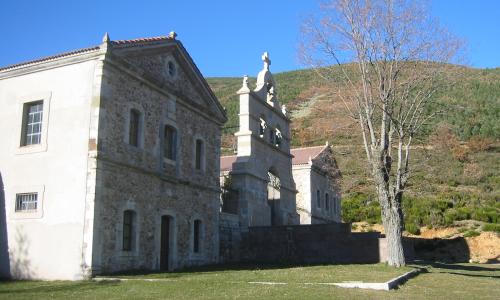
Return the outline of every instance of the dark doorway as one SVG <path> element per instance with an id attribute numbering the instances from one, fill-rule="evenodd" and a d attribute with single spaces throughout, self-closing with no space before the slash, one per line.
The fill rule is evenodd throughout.
<path id="1" fill-rule="evenodd" d="M 160 261 L 160 270 L 164 271 L 168 271 L 169 264 L 170 242 L 170 237 L 171 217 L 169 216 L 162 216 L 161 221 L 161 238 Z"/>

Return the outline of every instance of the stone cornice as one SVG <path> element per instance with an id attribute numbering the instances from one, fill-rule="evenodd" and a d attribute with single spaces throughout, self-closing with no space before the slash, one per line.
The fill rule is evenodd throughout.
<path id="1" fill-rule="evenodd" d="M 108 158 L 98 152 L 97 153 L 97 163 L 102 162 L 110 164 L 116 167 L 120 167 L 130 169 L 147 175 L 156 177 L 162 180 L 175 184 L 181 184 L 214 192 L 218 193 L 222 192 L 221 191 L 220 187 L 212 186 L 201 185 L 196 182 L 164 174 L 160 171 L 155 171 L 140 167 L 124 162 L 122 162 Z M 96 169 L 102 169 L 98 164 Z"/>

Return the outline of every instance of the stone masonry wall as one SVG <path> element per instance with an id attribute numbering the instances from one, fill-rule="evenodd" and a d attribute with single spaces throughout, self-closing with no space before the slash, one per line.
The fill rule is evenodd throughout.
<path id="1" fill-rule="evenodd" d="M 239 223 L 239 219 L 238 215 L 229 214 L 221 213 L 220 218 L 219 228 L 220 232 L 219 234 L 220 244 L 219 248 L 220 250 L 220 262 L 240 262 L 241 233 L 241 229 Z"/>
<path id="2" fill-rule="evenodd" d="M 218 163 L 220 144 L 220 128 L 218 124 L 182 103 L 190 102 L 178 96 L 172 96 L 166 91 L 161 91 L 113 65 L 107 64 L 105 68 L 102 88 L 98 148 L 98 162 L 96 212 L 96 221 L 93 266 L 95 273 L 102 273 L 133 269 L 158 269 L 160 264 L 161 217 L 168 214 L 172 219 L 172 225 L 169 259 L 169 270 L 196 264 L 216 263 L 218 259 L 218 232 L 220 199 Z M 164 163 L 162 157 L 162 129 L 166 123 L 177 128 L 178 142 L 176 162 Z M 132 108 L 138 109 L 143 115 L 141 142 L 139 147 L 129 145 L 127 138 L 128 117 Z M 132 251 L 122 251 L 123 213 L 126 209 L 135 211 L 133 242 Z M 203 139 L 205 147 L 205 164 L 203 170 L 196 170 L 194 162 L 196 138 Z M 200 253 L 193 253 L 193 224 L 196 219 L 202 220 Z M 197 92 L 190 90 L 188 94 Z"/>
<path id="3" fill-rule="evenodd" d="M 250 227 L 248 232 L 245 236 L 244 246 L 242 250 L 243 261 L 274 263 L 282 262 L 287 263 L 376 263 L 381 261 L 379 246 L 380 233 L 350 233 L 350 223 L 334 223 L 330 224 L 264 227 Z"/>

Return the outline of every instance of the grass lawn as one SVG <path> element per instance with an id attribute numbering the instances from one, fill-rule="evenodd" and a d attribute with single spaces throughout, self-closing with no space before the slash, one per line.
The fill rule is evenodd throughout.
<path id="1" fill-rule="evenodd" d="M 0 282 L 0 299 L 145 299 L 172 298 L 179 299 L 264 298 L 321 299 L 325 298 L 380 299 L 439 299 L 443 298 L 454 299 L 500 299 L 500 265 L 444 264 L 422 265 L 430 271 L 411 279 L 397 290 L 388 291 L 378 291 L 355 289 L 346 289 L 328 285 L 311 285 L 303 283 L 320 283 L 350 281 L 381 282 L 410 270 L 412 268 L 394 269 L 381 264 L 375 265 L 344 265 L 268 268 L 243 267 L 224 270 L 219 267 L 210 267 L 178 272 L 135 275 L 112 276 L 130 279 L 129 281 L 106 281 L 102 282 L 86 281 L 75 282 L 61 281 L 54 282 L 32 281 Z M 274 285 L 251 283 L 249 282 L 272 282 L 287 283 Z M 144 281 L 144 279 L 161 279 L 161 281 Z"/>

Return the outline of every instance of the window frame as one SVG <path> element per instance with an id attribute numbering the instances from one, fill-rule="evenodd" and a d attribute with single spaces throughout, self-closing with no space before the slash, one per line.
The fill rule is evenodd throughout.
<path id="1" fill-rule="evenodd" d="M 12 190 L 6 190 L 6 198 L 13 199 L 8 202 L 11 208 L 8 208 L 8 215 L 10 219 L 38 219 L 43 218 L 44 214 L 44 203 L 45 185 L 35 185 L 33 186 L 21 186 L 13 187 Z M 17 206 L 17 196 L 22 194 L 37 194 L 37 200 L 36 209 L 28 210 L 16 210 Z"/>
<path id="2" fill-rule="evenodd" d="M 137 221 L 137 213 L 132 209 L 125 209 L 122 214 L 122 229 L 121 250 L 124 252 L 132 252 L 136 251 L 135 239 L 136 235 Z M 128 218 L 128 223 L 127 221 Z"/>
<path id="3" fill-rule="evenodd" d="M 131 108 L 129 111 L 129 121 L 128 144 L 135 147 L 140 148 L 141 148 L 141 142 L 142 128 L 141 124 L 142 114 L 139 110 L 135 108 Z"/>
<path id="4" fill-rule="evenodd" d="M 194 169 L 197 171 L 203 172 L 205 171 L 206 161 L 206 144 L 205 140 L 199 137 L 195 137 L 194 150 Z M 198 150 L 198 145 L 200 145 L 200 147 Z"/>
<path id="5" fill-rule="evenodd" d="M 20 155 L 47 151 L 47 142 L 50 112 L 50 105 L 52 94 L 51 92 L 40 92 L 27 95 L 24 95 L 17 98 L 17 105 L 18 109 L 17 114 L 17 128 L 16 133 L 13 137 L 14 152 L 16 155 Z M 30 104 L 40 102 L 42 105 L 40 138 L 40 142 L 36 144 L 26 144 L 25 139 L 27 120 L 27 114 L 26 110 Z"/>
<path id="6" fill-rule="evenodd" d="M 41 138 L 43 127 L 43 99 L 38 101 L 26 102 L 23 106 L 22 134 L 21 135 L 20 147 L 26 147 L 39 145 L 42 141 Z M 33 107 L 40 107 L 41 105 L 41 110 L 33 111 L 32 110 Z M 38 138 L 38 142 L 33 142 L 33 136 Z M 34 118 L 38 115 L 39 120 L 35 122 Z M 33 129 L 38 125 L 38 130 L 36 131 Z M 29 120 L 32 116 L 33 120 Z"/>
<path id="7" fill-rule="evenodd" d="M 205 226 L 203 219 L 197 214 L 190 219 L 190 243 L 189 241 L 190 247 L 190 254 L 191 258 L 198 259 L 204 256 L 205 254 L 204 248 Z M 198 228 L 196 229 L 197 224 L 198 224 Z M 194 239 L 199 238 L 196 240 Z"/>
<path id="8" fill-rule="evenodd" d="M 199 219 L 195 219 L 193 222 L 193 253 L 196 254 L 201 254 L 201 247 L 202 241 L 201 243 L 202 234 L 201 236 L 202 226 L 202 221 Z"/>
<path id="9" fill-rule="evenodd" d="M 326 211 L 330 211 L 330 205 L 329 194 L 327 193 L 325 193 L 325 209 Z"/>
<path id="10" fill-rule="evenodd" d="M 178 129 L 174 126 L 168 123 L 163 125 L 162 136 L 162 150 L 161 154 L 163 161 L 178 163 L 177 162 L 178 155 L 177 150 L 179 141 L 178 140 Z M 172 129 L 173 135 L 169 138 L 167 138 L 167 134 L 168 130 L 166 129 Z M 166 154 L 167 145 L 169 150 L 170 154 L 168 157 Z M 166 143 L 169 142 L 168 144 Z"/>
<path id="11" fill-rule="evenodd" d="M 128 149 L 144 149 L 144 121 L 145 115 L 143 107 L 139 103 L 133 102 L 129 102 L 125 107 L 123 113 L 124 117 L 123 130 L 123 142 L 129 146 Z M 137 145 L 131 144 L 131 122 L 133 112 L 137 113 L 138 117 L 138 125 L 136 130 L 137 132 Z"/>

